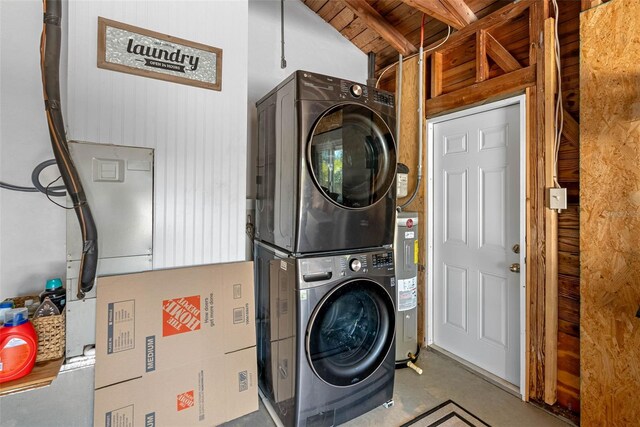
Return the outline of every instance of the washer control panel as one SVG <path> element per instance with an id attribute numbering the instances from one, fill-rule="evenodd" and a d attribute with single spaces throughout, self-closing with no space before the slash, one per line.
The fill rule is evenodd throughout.
<path id="1" fill-rule="evenodd" d="M 372 279 L 393 276 L 394 270 L 394 258 L 392 250 L 383 249 L 376 251 L 316 257 L 302 258 L 297 261 L 297 273 L 300 281 L 299 285 L 301 289 L 305 289 L 323 285 L 340 279 L 359 278 L 366 277 Z M 391 281 L 391 286 L 395 286 L 395 282 Z"/>
<path id="2" fill-rule="evenodd" d="M 349 267 L 352 271 L 357 272 L 362 268 L 362 263 L 359 259 L 355 258 L 356 259 L 351 259 L 349 263 Z"/>
<path id="3" fill-rule="evenodd" d="M 374 93 L 373 100 L 374 102 L 393 107 L 394 105 L 394 97 L 392 94 L 388 93 L 381 92 L 375 91 Z"/>
<path id="4" fill-rule="evenodd" d="M 355 97 L 357 98 L 361 96 L 363 92 L 362 88 L 363 87 L 357 84 L 353 84 L 350 89 L 351 94 Z"/>

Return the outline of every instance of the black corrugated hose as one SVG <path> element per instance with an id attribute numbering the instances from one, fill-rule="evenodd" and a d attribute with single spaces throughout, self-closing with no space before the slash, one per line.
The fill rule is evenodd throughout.
<path id="1" fill-rule="evenodd" d="M 63 180 L 73 204 L 80 226 L 83 242 L 82 256 L 80 262 L 80 270 L 78 297 L 82 298 L 92 289 L 96 274 L 98 257 L 97 230 L 89 205 L 76 169 L 71 158 L 66 137 L 60 99 L 59 70 L 61 42 L 61 15 L 62 5 L 60 0 L 43 0 L 44 20 L 40 49 L 41 57 L 41 67 L 46 116 L 54 155 Z"/>
<path id="2" fill-rule="evenodd" d="M 57 190 L 65 190 L 66 186 L 60 186 L 46 187 L 41 184 L 39 176 L 42 171 L 46 168 L 57 163 L 55 159 L 51 159 L 40 163 L 36 166 L 32 172 L 31 178 L 33 187 L 27 187 L 8 183 L 0 181 L 0 188 L 14 191 L 25 192 L 40 192 L 51 197 L 64 197 L 67 192 Z"/>

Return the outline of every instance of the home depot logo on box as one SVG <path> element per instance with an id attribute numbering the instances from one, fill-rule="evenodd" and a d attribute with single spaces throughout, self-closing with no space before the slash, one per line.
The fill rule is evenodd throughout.
<path id="1" fill-rule="evenodd" d="M 199 330 L 201 325 L 200 296 L 196 296 L 184 297 L 173 299 L 163 301 L 163 337 L 192 331 Z"/>
<path id="2" fill-rule="evenodd" d="M 178 395 L 177 398 L 177 411 L 179 411 L 187 409 L 193 406 L 195 402 L 194 395 L 194 391 L 192 390 Z"/>

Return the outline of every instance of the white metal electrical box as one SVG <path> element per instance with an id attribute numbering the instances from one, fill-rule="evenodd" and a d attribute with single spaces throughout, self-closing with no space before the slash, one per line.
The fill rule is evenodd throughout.
<path id="1" fill-rule="evenodd" d="M 154 150 L 148 148 L 77 142 L 69 142 L 69 149 L 80 178 L 97 227 L 99 257 L 97 275 L 123 274 L 152 269 L 153 217 L 153 180 Z M 74 210 L 67 210 L 67 281 L 66 332 L 67 340 L 66 357 L 81 355 L 85 346 L 95 344 L 95 286 L 82 301 L 77 298 L 79 268 L 82 246 L 82 239 L 79 224 Z M 71 200 L 67 196 L 67 206 L 72 207 Z"/>

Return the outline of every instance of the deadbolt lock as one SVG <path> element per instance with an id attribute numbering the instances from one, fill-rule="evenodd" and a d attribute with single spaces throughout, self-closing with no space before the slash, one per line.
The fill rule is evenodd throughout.
<path id="1" fill-rule="evenodd" d="M 518 263 L 513 263 L 512 265 L 511 263 L 510 270 L 511 272 L 518 273 L 520 272 L 520 264 Z"/>
<path id="2" fill-rule="evenodd" d="M 518 244 L 514 244 L 512 248 L 512 251 L 517 254 L 521 253 L 520 252 L 520 245 Z"/>

